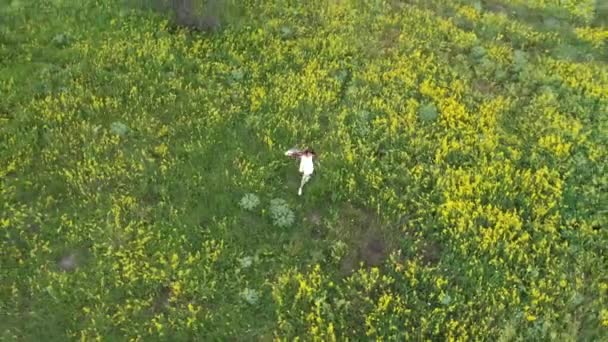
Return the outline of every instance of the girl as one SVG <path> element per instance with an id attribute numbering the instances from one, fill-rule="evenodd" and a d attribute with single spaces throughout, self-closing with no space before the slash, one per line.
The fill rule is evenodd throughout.
<path id="1" fill-rule="evenodd" d="M 313 158 L 317 156 L 312 149 L 306 149 L 302 151 L 297 149 L 289 149 L 285 154 L 291 157 L 300 158 L 300 163 L 299 170 L 302 174 L 302 178 L 300 186 L 298 191 L 298 195 L 301 196 L 303 187 L 310 179 L 314 171 Z"/>

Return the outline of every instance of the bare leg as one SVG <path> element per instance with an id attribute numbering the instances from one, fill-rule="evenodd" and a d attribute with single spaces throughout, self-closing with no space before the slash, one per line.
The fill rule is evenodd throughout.
<path id="1" fill-rule="evenodd" d="M 311 177 L 311 175 L 309 174 L 303 174 L 300 187 L 298 191 L 298 195 L 302 195 L 302 190 L 304 185 L 308 182 Z"/>

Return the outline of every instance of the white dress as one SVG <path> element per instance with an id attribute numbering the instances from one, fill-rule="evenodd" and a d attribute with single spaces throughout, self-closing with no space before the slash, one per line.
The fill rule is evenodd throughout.
<path id="1" fill-rule="evenodd" d="M 305 175 L 312 175 L 312 174 L 314 170 L 313 160 L 313 156 L 301 156 L 299 171 Z"/>

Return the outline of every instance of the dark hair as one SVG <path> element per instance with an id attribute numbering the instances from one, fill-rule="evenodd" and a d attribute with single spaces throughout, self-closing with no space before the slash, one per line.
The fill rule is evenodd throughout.
<path id="1" fill-rule="evenodd" d="M 305 154 L 309 154 L 308 153 L 315 155 L 317 154 L 314 151 L 314 150 L 308 148 L 306 149 L 301 153 Z"/>

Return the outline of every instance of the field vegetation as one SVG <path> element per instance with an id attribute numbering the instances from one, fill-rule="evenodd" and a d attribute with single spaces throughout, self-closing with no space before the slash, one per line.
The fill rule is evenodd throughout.
<path id="1" fill-rule="evenodd" d="M 600 341 L 608 338 L 608 5 L 603 0 L 408 0 L 243 1 L 0 0 L 0 341 L 133 340 L 399 340 Z M 297 163 L 282 154 L 294 145 L 313 147 L 319 154 L 315 174 L 299 198 Z"/>

